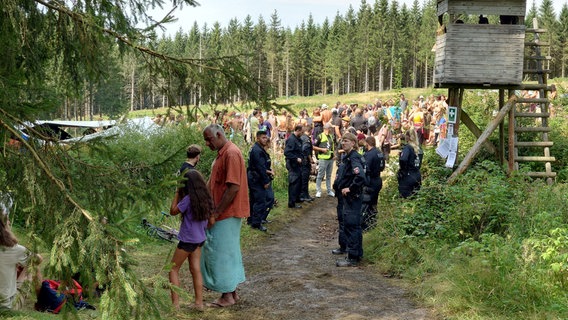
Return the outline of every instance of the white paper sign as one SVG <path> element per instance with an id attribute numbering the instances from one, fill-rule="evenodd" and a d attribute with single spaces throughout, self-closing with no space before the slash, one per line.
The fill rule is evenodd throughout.
<path id="1" fill-rule="evenodd" d="M 441 139 L 441 140 L 437 148 L 436 149 L 436 153 L 442 157 L 443 158 L 447 158 L 447 157 L 450 152 L 450 144 L 448 139 Z"/>
<path id="2" fill-rule="evenodd" d="M 445 166 L 448 168 L 453 168 L 454 165 L 456 161 L 456 152 L 450 152 L 447 158 L 447 160 Z"/>
<path id="3" fill-rule="evenodd" d="M 449 148 L 450 152 L 457 152 L 458 148 L 458 137 L 453 137 L 448 139 L 450 143 L 450 144 Z"/>
<path id="4" fill-rule="evenodd" d="M 452 137 L 454 134 L 454 128 L 453 124 L 448 124 L 447 133 L 447 137 Z"/>

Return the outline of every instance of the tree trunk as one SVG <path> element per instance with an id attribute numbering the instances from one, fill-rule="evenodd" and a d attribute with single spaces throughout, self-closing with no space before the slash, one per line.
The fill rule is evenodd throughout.
<path id="1" fill-rule="evenodd" d="M 424 88 L 427 88 L 428 86 L 428 62 L 426 58 L 425 62 L 424 73 Z"/>
<path id="2" fill-rule="evenodd" d="M 369 72 L 368 61 L 366 58 L 365 65 L 365 80 L 364 91 L 366 94 L 369 90 Z"/>
<path id="3" fill-rule="evenodd" d="M 379 85 L 378 91 L 381 92 L 383 91 L 384 87 L 384 78 L 383 73 L 384 75 L 384 68 L 383 61 L 384 60 L 380 59 L 379 64 Z"/>
<path id="4" fill-rule="evenodd" d="M 350 80 L 350 65 L 348 65 L 347 79 L 346 90 L 346 94 L 349 94 L 350 92 L 350 85 L 351 87 Z"/>
<path id="5" fill-rule="evenodd" d="M 413 58 L 412 71 L 412 87 L 415 88 L 417 87 L 417 70 L 417 61 L 416 57 Z"/>
<path id="6" fill-rule="evenodd" d="M 391 62 L 389 73 L 389 78 L 390 76 L 389 83 L 389 90 L 392 90 L 393 88 L 393 65 Z"/>
<path id="7" fill-rule="evenodd" d="M 131 75 L 131 86 L 130 91 L 131 89 L 130 96 L 130 100 L 131 104 L 130 107 L 130 111 L 134 111 L 134 97 L 135 79 L 135 68 L 136 67 L 132 66 Z"/>
<path id="8" fill-rule="evenodd" d="M 286 62 L 286 66 L 285 83 L 285 90 L 286 98 L 290 97 L 289 96 L 289 84 L 290 86 L 289 79 L 289 57 L 287 54 Z"/>

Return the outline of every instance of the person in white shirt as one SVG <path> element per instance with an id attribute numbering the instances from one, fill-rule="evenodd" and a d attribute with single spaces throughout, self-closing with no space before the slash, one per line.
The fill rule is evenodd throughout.
<path id="1" fill-rule="evenodd" d="M 10 223 L 8 217 L 9 210 L 11 205 L 11 199 L 8 198 L 10 202 L 1 201 L 0 210 L 0 310 L 6 309 L 19 310 L 23 304 L 23 299 L 18 290 L 23 282 L 26 278 L 26 274 L 25 270 L 33 255 L 27 248 L 19 244 L 17 239 L 10 229 Z M 35 255 L 39 260 L 41 263 L 41 256 Z"/>

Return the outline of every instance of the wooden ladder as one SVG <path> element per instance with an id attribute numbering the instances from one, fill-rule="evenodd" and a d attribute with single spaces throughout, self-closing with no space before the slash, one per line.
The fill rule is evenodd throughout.
<path id="1" fill-rule="evenodd" d="M 526 30 L 527 35 L 532 34 L 532 39 L 527 39 L 525 43 L 525 55 L 524 76 L 537 80 L 537 84 L 523 84 L 522 89 L 539 93 L 533 97 L 519 97 L 515 106 L 512 111 L 514 114 L 512 118 L 514 128 L 513 143 L 514 147 L 513 154 L 514 170 L 519 170 L 519 163 L 526 162 L 537 162 L 545 165 L 541 171 L 528 172 L 529 176 L 537 178 L 545 178 L 548 184 L 552 184 L 556 175 L 552 170 L 551 163 L 557 160 L 551 155 L 550 150 L 554 143 L 548 139 L 551 129 L 548 125 L 550 116 L 548 94 L 551 89 L 547 83 L 547 78 L 550 71 L 549 66 L 550 58 L 550 44 L 540 41 L 540 35 L 547 30 L 539 29 L 535 18 L 532 28 Z M 542 55 L 542 51 L 547 51 L 548 55 Z M 541 155 L 535 155 L 538 151 Z"/>

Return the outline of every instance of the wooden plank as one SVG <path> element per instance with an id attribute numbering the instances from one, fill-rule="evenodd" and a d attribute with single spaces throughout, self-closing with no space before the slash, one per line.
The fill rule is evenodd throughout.
<path id="1" fill-rule="evenodd" d="M 516 56 L 520 54 L 524 56 L 523 48 L 524 49 L 523 43 L 520 39 L 516 41 L 510 38 L 505 39 L 496 37 L 490 38 L 477 37 L 475 38 L 447 39 L 445 51 L 451 51 L 453 50 L 471 52 L 478 52 L 488 50 L 497 50 L 501 51 L 516 50 L 520 51 L 507 52 L 510 55 Z"/>
<path id="2" fill-rule="evenodd" d="M 524 68 L 523 73 L 530 74 L 550 74 L 551 72 L 551 70 L 547 69 L 540 70 L 532 69 L 525 69 Z"/>
<path id="3" fill-rule="evenodd" d="M 471 162 L 475 157 L 485 142 L 502 121 L 515 104 L 517 97 L 513 95 L 509 100 L 498 113 L 494 119 L 490 123 L 464 158 L 458 167 L 452 174 L 448 179 L 448 183 L 453 184 L 459 175 L 465 171 Z"/>
<path id="4" fill-rule="evenodd" d="M 502 67 L 498 70 L 492 69 L 493 73 L 499 73 L 503 72 L 503 74 L 523 74 L 522 69 L 514 65 L 509 62 L 504 60 L 482 61 L 471 62 L 467 64 L 463 62 L 461 63 L 458 61 L 446 59 L 444 65 L 448 70 L 471 71 L 472 73 L 487 74 L 487 68 L 494 68 L 498 66 Z M 495 63 L 500 61 L 502 63 Z"/>
<path id="5" fill-rule="evenodd" d="M 510 109 L 508 113 L 508 151 L 509 149 L 507 162 L 509 175 L 517 166 L 516 162 L 514 162 L 514 157 L 518 152 L 518 148 L 514 147 L 514 144 L 517 140 L 516 136 L 514 132 L 514 128 L 516 121 L 514 116 L 515 112 L 516 98 Z"/>
<path id="6" fill-rule="evenodd" d="M 533 84 L 522 84 L 522 90 L 538 90 L 543 89 L 549 91 L 551 90 L 551 87 L 545 84 L 540 84 L 537 83 Z"/>
<path id="7" fill-rule="evenodd" d="M 493 80 L 482 82 L 480 82 L 484 80 L 476 79 L 462 79 L 450 78 L 436 77 L 435 82 L 438 88 L 443 88 L 466 87 L 469 89 L 488 89 L 492 88 L 497 89 L 503 87 L 509 87 L 517 85 L 516 83 L 512 83 L 505 80 L 497 81 L 499 80 Z"/>
<path id="8" fill-rule="evenodd" d="M 497 154 L 499 161 L 502 166 L 505 164 L 505 130 L 504 121 L 503 121 L 499 123 L 498 132 L 499 139 L 498 154 Z M 503 89 L 499 89 L 499 110 L 503 108 L 505 96 L 505 90 Z"/>
<path id="9" fill-rule="evenodd" d="M 519 98 L 517 102 L 520 103 L 547 103 L 549 102 L 547 98 Z"/>
<path id="10" fill-rule="evenodd" d="M 526 175 L 536 178 L 545 178 L 550 177 L 548 178 L 553 178 L 557 176 L 557 173 L 555 172 L 527 172 Z"/>
<path id="11" fill-rule="evenodd" d="M 526 31 L 528 33 L 546 33 L 547 31 L 547 29 L 543 29 L 527 28 Z"/>
<path id="12" fill-rule="evenodd" d="M 525 58 L 527 58 L 527 60 L 536 60 L 541 61 L 552 60 L 552 57 L 550 56 L 530 56 Z"/>
<path id="13" fill-rule="evenodd" d="M 527 28 L 523 25 L 511 25 L 489 24 L 471 24 L 451 23 L 446 26 L 447 33 L 454 33 L 452 32 L 461 33 L 470 33 L 474 32 L 483 33 L 492 33 L 515 34 L 524 35 Z"/>
<path id="14" fill-rule="evenodd" d="M 460 13 L 465 14 L 472 14 L 479 15 L 477 14 L 494 15 L 512 15 L 524 17 L 526 10 L 526 0 L 501 0 L 497 1 L 493 0 L 462 0 L 460 1 L 452 0 L 447 1 L 447 12 L 450 14 L 456 14 Z"/>
<path id="15" fill-rule="evenodd" d="M 516 156 L 515 159 L 516 162 L 554 162 L 556 161 L 555 157 L 535 156 Z"/>
<path id="16" fill-rule="evenodd" d="M 551 141 L 531 141 L 521 142 L 517 141 L 516 143 L 515 141 L 515 147 L 551 147 L 553 146 L 553 142 Z"/>
<path id="17" fill-rule="evenodd" d="M 454 73 L 450 71 L 446 70 L 443 74 L 435 74 L 436 81 L 443 83 L 452 83 L 475 84 L 479 84 L 481 88 L 486 87 L 492 85 L 515 85 L 514 77 L 504 77 L 500 78 L 496 76 L 490 78 L 483 75 L 475 75 L 468 73 Z M 521 78 L 518 82 L 522 82 Z M 459 74 L 459 76 L 456 75 Z"/>
<path id="18" fill-rule="evenodd" d="M 531 42 L 529 41 L 524 43 L 526 47 L 530 46 L 541 47 L 546 47 L 550 46 L 550 43 L 546 42 Z"/>
<path id="19" fill-rule="evenodd" d="M 550 113 L 546 113 L 540 112 L 541 113 L 521 112 L 516 112 L 515 115 L 515 117 L 521 117 L 532 118 L 536 118 L 549 117 L 550 115 Z"/>
<path id="20" fill-rule="evenodd" d="M 515 132 L 550 132 L 552 128 L 548 127 L 515 127 Z"/>
<path id="21" fill-rule="evenodd" d="M 440 84 L 452 83 L 502 85 L 521 85 L 523 76 L 524 48 L 524 26 L 514 25 L 473 25 L 447 25 L 447 33 L 437 37 L 435 63 L 435 77 L 434 82 Z"/>
<path id="22" fill-rule="evenodd" d="M 442 15 L 448 11 L 448 0 L 439 0 L 437 4 L 437 12 L 438 16 Z"/>

